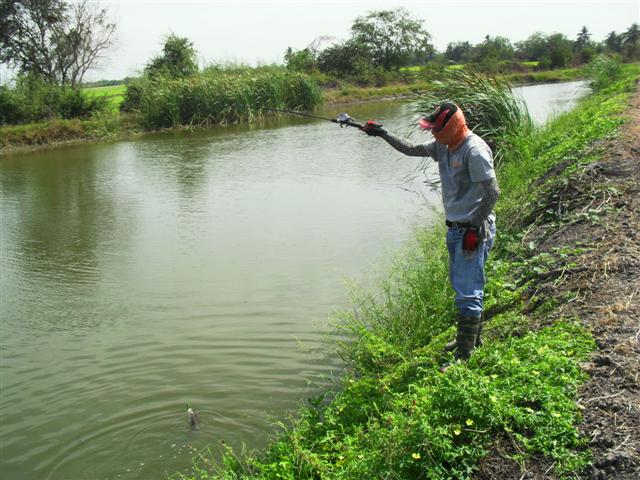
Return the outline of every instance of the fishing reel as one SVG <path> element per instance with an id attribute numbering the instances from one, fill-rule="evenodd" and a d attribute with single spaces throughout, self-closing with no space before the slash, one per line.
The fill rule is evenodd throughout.
<path id="1" fill-rule="evenodd" d="M 339 124 L 341 128 L 343 128 L 347 126 L 356 127 L 362 130 L 363 126 L 363 125 L 354 121 L 346 112 L 342 112 L 336 119 L 332 119 L 332 122 L 337 123 Z"/>

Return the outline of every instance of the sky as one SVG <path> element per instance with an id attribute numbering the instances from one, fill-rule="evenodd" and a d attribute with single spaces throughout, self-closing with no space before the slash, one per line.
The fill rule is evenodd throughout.
<path id="1" fill-rule="evenodd" d="M 582 26 L 587 26 L 593 40 L 602 41 L 610 31 L 622 32 L 635 22 L 640 22 L 640 0 L 580 1 L 554 0 L 523 0 L 429 1 L 338 0 L 258 1 L 237 0 L 233 2 L 216 0 L 102 0 L 96 2 L 107 8 L 117 25 L 117 43 L 102 62 L 100 68 L 89 72 L 84 80 L 117 79 L 137 75 L 149 60 L 160 53 L 164 37 L 171 33 L 188 38 L 194 43 L 201 64 L 232 62 L 249 64 L 282 63 L 285 50 L 290 46 L 295 50 L 305 48 L 319 36 L 328 36 L 343 40 L 349 38 L 351 25 L 356 18 L 374 10 L 404 7 L 416 18 L 423 20 L 436 48 L 441 51 L 452 41 L 468 41 L 473 44 L 481 42 L 486 35 L 507 37 L 513 42 L 523 40 L 536 31 L 565 34 L 568 38 L 575 39 Z"/>

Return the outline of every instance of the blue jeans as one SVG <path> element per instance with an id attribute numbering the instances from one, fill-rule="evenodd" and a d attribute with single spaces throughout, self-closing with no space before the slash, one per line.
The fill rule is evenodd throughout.
<path id="1" fill-rule="evenodd" d="M 490 222 L 487 237 L 474 252 L 462 251 L 462 240 L 466 229 L 460 229 L 448 228 L 446 239 L 449 255 L 449 273 L 451 284 L 455 292 L 455 302 L 461 316 L 479 318 L 483 310 L 483 299 L 485 280 L 484 267 L 495 239 L 495 224 Z"/>

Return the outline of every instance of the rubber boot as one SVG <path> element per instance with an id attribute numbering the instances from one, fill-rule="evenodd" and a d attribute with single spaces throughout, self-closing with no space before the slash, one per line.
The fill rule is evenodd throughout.
<path id="1" fill-rule="evenodd" d="M 484 320 L 484 316 L 480 316 L 480 321 L 478 327 L 478 331 L 475 343 L 475 347 L 477 348 L 482 346 L 484 342 L 483 341 L 481 337 L 481 336 L 483 329 Z"/>
<path id="2" fill-rule="evenodd" d="M 475 345 L 480 327 L 481 321 L 480 317 L 464 317 L 460 316 L 458 322 L 457 334 L 454 357 L 457 361 L 465 360 L 470 357 Z M 443 374 L 451 365 L 451 363 L 447 362 L 439 369 Z"/>
<path id="3" fill-rule="evenodd" d="M 483 341 L 481 335 L 483 328 L 484 320 L 484 316 L 480 316 L 480 322 L 478 332 L 475 343 L 475 348 L 479 347 L 483 345 Z M 444 347 L 444 352 L 453 352 L 456 347 L 456 340 L 447 343 Z"/>
<path id="4" fill-rule="evenodd" d="M 459 319 L 454 358 L 457 360 L 465 360 L 469 358 L 474 348 L 475 348 L 480 328 L 481 321 L 481 317 L 462 317 Z"/>

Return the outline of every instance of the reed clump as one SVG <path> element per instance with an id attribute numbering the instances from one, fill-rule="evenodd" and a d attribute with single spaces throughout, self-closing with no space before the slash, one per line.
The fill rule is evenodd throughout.
<path id="1" fill-rule="evenodd" d="M 184 78 L 157 77 L 145 80 L 135 85 L 136 101 L 128 103 L 128 109 L 140 112 L 142 124 L 148 129 L 174 128 L 180 126 L 191 126 L 198 127 L 223 124 L 247 122 L 266 114 L 272 109 L 310 110 L 322 103 L 323 99 L 321 90 L 315 81 L 305 74 L 293 72 L 255 72 L 245 71 L 229 73 L 222 71 L 210 70 L 201 74 Z"/>
<path id="2" fill-rule="evenodd" d="M 494 77 L 467 70 L 455 70 L 447 74 L 443 79 L 432 82 L 430 89 L 424 93 L 416 104 L 415 113 L 422 114 L 433 112 L 435 106 L 445 100 L 453 101 L 463 109 L 469 127 L 490 144 L 494 152 L 494 158 L 497 165 L 504 158 L 504 149 L 516 143 L 518 138 L 529 136 L 533 131 L 534 127 L 526 105 L 523 99 L 513 94 L 511 83 L 503 77 Z"/>

